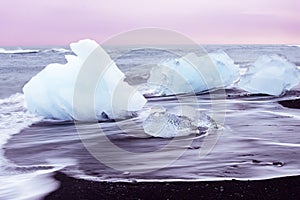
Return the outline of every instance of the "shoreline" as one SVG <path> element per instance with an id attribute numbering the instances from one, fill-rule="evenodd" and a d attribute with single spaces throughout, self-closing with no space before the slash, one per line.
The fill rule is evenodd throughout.
<path id="1" fill-rule="evenodd" d="M 97 182 L 78 179 L 70 177 L 65 174 L 57 171 L 54 177 L 61 184 L 59 188 L 45 197 L 46 200 L 74 199 L 300 199 L 300 176 L 295 176 L 278 178 L 263 180 L 237 181 L 239 180 L 212 181 L 186 182 L 132 182 Z"/>
<path id="2" fill-rule="evenodd" d="M 296 99 L 288 100 L 284 100 L 277 102 L 284 107 L 289 108 L 296 109 L 300 109 L 300 99 L 298 98 Z"/>

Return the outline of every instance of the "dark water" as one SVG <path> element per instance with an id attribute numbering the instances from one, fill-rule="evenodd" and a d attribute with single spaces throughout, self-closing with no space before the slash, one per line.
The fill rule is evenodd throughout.
<path id="1" fill-rule="evenodd" d="M 40 51 L 34 53 L 14 54 L 0 54 L 0 111 L 1 121 L 0 182 L 0 198 L 13 199 L 20 199 L 24 192 L 20 188 L 30 184 L 28 191 L 39 191 L 33 194 L 31 198 L 39 198 L 58 187 L 57 183 L 50 177 L 54 171 L 60 170 L 71 176 L 96 180 L 126 181 L 134 179 L 141 180 L 189 180 L 242 179 L 262 179 L 300 174 L 300 114 L 299 110 L 281 106 L 278 102 L 282 100 L 298 99 L 300 94 L 296 89 L 280 97 L 246 95 L 245 93 L 235 89 L 227 89 L 225 102 L 226 108 L 225 121 L 218 133 L 210 133 L 216 135 L 217 140 L 210 153 L 200 159 L 200 153 L 204 147 L 204 143 L 211 138 L 206 135 L 191 136 L 172 139 L 141 137 L 136 137 L 137 133 L 143 132 L 141 117 L 116 122 L 80 123 L 41 119 L 26 113 L 24 106 L 24 98 L 22 94 L 22 87 L 33 76 L 44 68 L 46 64 L 56 62 L 61 63 L 65 62 L 63 55 L 71 52 L 46 48 L 34 48 Z M 281 45 L 228 45 L 224 46 L 206 46 L 208 51 L 222 49 L 243 68 L 247 66 L 262 54 L 281 54 L 299 66 L 300 60 L 300 48 Z M 139 50 L 125 53 L 126 49 L 114 48 L 107 51 L 127 75 L 128 80 L 139 82 L 138 77 L 130 77 L 135 71 L 131 69 L 142 63 L 151 64 L 153 57 L 158 60 L 173 57 L 168 51 L 150 54 Z M 124 170 L 117 170 L 100 162 L 87 150 L 82 142 L 83 136 L 92 145 L 98 145 L 106 163 L 121 166 L 126 162 Z M 178 100 L 174 97 L 150 97 L 146 106 L 161 105 L 170 108 L 178 106 Z M 202 94 L 196 96 L 201 111 L 211 116 L 213 104 L 218 104 L 218 100 L 212 102 L 209 94 Z M 122 156 L 115 154 L 115 149 L 110 146 L 106 146 L 107 138 L 114 145 L 129 152 L 137 153 L 133 156 Z M 172 157 L 177 159 L 165 166 L 160 166 Z M 178 141 L 185 141 L 184 146 L 176 145 Z M 186 51 L 183 49 L 175 48 L 171 51 Z M 100 130 L 104 131 L 106 135 L 101 135 Z M 140 74 L 146 73 L 141 69 Z M 156 151 L 155 157 L 151 156 Z M 140 155 L 150 155 L 145 157 Z"/>

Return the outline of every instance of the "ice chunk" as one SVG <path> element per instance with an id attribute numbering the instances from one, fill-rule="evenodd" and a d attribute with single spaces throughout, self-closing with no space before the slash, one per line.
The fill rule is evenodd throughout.
<path id="1" fill-rule="evenodd" d="M 77 43 L 70 44 L 71 50 L 77 55 L 66 55 L 67 62 L 65 65 L 59 64 L 50 64 L 35 76 L 23 87 L 27 108 L 31 113 L 35 113 L 48 118 L 53 118 L 65 120 L 70 120 L 74 119 L 83 121 L 101 119 L 105 116 L 111 118 L 120 118 L 127 114 L 127 111 L 136 111 L 142 108 L 147 101 L 140 93 L 123 81 L 124 75 L 118 68 L 108 55 L 95 41 L 89 40 L 82 40 Z M 90 106 L 92 101 L 94 105 Z M 93 106 L 93 110 L 89 109 Z"/>
<path id="2" fill-rule="evenodd" d="M 235 82 L 238 81 L 240 76 L 239 71 L 240 71 L 239 66 L 234 63 L 234 60 L 229 57 L 224 51 L 220 50 L 217 51 L 212 53 L 209 53 L 209 56 L 212 61 L 216 67 L 219 74 L 221 78 L 223 84 L 222 86 L 226 87 L 231 85 Z"/>
<path id="3" fill-rule="evenodd" d="M 168 95 L 186 93 L 197 93 L 208 90 L 221 87 L 225 87 L 230 85 L 239 78 L 239 70 L 238 66 L 234 64 L 233 60 L 223 51 L 217 51 L 208 55 L 202 56 L 198 56 L 194 53 L 190 53 L 178 59 L 170 60 L 161 63 L 157 66 L 152 68 L 149 78 L 147 82 L 151 88 L 156 88 L 156 92 L 153 93 Z"/>
<path id="4" fill-rule="evenodd" d="M 299 83 L 300 79 L 300 72 L 297 68 L 295 64 L 289 62 L 284 58 L 278 55 L 264 55 L 259 57 L 243 76 L 241 76 L 238 86 L 242 89 L 251 93 L 257 93 L 273 95 L 278 96 L 286 91 L 291 89 Z"/>
<path id="5" fill-rule="evenodd" d="M 168 111 L 163 107 L 158 106 L 152 108 L 151 112 L 147 118 L 143 121 L 143 126 L 145 133 L 151 136 L 156 137 L 169 138 L 189 135 L 193 133 L 202 133 L 206 132 L 210 128 L 217 128 L 216 122 L 207 115 L 198 111 L 194 108 L 189 106 L 183 106 L 179 108 L 177 112 L 172 112 Z"/>

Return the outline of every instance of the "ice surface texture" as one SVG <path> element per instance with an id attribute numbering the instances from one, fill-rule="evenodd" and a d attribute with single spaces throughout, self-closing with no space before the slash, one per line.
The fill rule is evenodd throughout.
<path id="1" fill-rule="evenodd" d="M 74 120 L 86 121 L 100 119 L 104 117 L 115 118 L 121 118 L 125 116 L 128 111 L 136 111 L 141 109 L 147 101 L 140 93 L 123 81 L 124 75 L 118 68 L 108 55 L 95 41 L 89 40 L 83 40 L 70 45 L 71 49 L 76 55 L 66 55 L 67 64 L 50 64 L 35 76 L 24 86 L 23 91 L 25 95 L 27 109 L 31 112 L 45 117 L 66 120 Z M 92 101 L 95 105 L 90 105 Z M 95 74 L 100 76 L 95 77 Z"/>
<path id="2" fill-rule="evenodd" d="M 147 82 L 150 87 L 155 87 L 157 91 L 155 92 L 160 94 L 167 95 L 189 93 L 197 93 L 216 88 L 225 87 L 230 85 L 234 82 L 239 79 L 239 67 L 233 63 L 235 62 L 224 52 L 222 51 L 217 51 L 208 55 L 198 56 L 194 53 L 190 53 L 178 59 L 170 60 L 161 63 L 156 67 L 153 68 L 150 73 L 150 76 Z"/>
<path id="3" fill-rule="evenodd" d="M 145 133 L 151 136 L 157 137 L 170 138 L 175 137 L 186 136 L 192 134 L 192 133 L 197 134 L 205 132 L 209 129 L 214 128 L 218 128 L 217 124 L 214 120 L 204 113 L 197 111 L 194 107 L 188 106 L 181 106 L 174 112 L 168 111 L 162 107 L 152 107 L 150 115 L 143 121 L 143 126 Z"/>
<path id="4" fill-rule="evenodd" d="M 208 56 L 198 56 L 195 54 L 191 53 L 178 59 L 170 60 L 162 63 L 152 69 L 148 81 L 148 85 L 155 87 L 156 92 L 154 93 L 165 95 L 188 93 L 197 93 L 211 90 L 217 88 L 226 88 L 234 84 L 241 89 L 254 94 L 265 94 L 278 96 L 298 85 L 300 80 L 300 71 L 295 64 L 291 63 L 286 59 L 278 55 L 264 55 L 258 58 L 245 74 L 240 77 L 239 70 L 239 66 L 235 64 L 233 60 L 224 52 L 219 50 L 218 52 L 209 53 Z"/>
<path id="5" fill-rule="evenodd" d="M 295 64 L 289 62 L 284 58 L 277 55 L 263 55 L 257 59 L 253 66 L 250 66 L 246 74 L 242 76 L 238 84 L 240 88 L 249 92 L 258 94 L 259 93 L 272 95 L 276 96 L 280 95 L 286 91 L 291 89 L 299 83 L 300 77 L 300 72 L 297 68 Z"/>

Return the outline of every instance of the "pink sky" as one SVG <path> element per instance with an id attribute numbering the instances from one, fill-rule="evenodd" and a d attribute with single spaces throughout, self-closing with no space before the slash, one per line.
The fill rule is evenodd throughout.
<path id="1" fill-rule="evenodd" d="M 144 27 L 153 27 L 164 28 L 181 32 L 201 44 L 239 44 L 251 43 L 300 44 L 300 0 L 123 0 L 10 0 L 0 2 L 0 46 L 19 45 L 65 45 L 83 38 L 91 38 L 101 42 L 121 32 Z"/>

